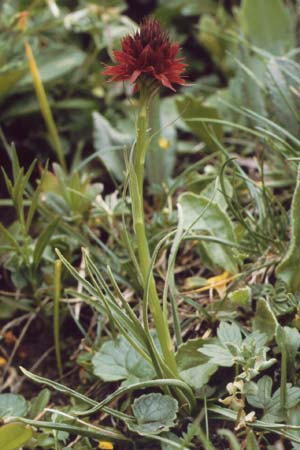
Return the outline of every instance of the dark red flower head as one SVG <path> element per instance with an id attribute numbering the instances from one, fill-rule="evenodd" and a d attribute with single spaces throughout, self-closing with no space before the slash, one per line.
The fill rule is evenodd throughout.
<path id="1" fill-rule="evenodd" d="M 182 62 L 184 58 L 176 58 L 179 51 L 179 45 L 170 41 L 168 34 L 162 31 L 160 24 L 156 19 L 150 18 L 145 18 L 142 23 L 139 30 L 132 36 L 128 35 L 123 38 L 122 43 L 122 51 L 113 51 L 118 64 L 114 66 L 106 66 L 103 74 L 111 76 L 111 81 L 124 81 L 128 80 L 134 84 L 142 74 L 156 79 L 164 86 L 174 91 L 173 84 L 185 85 L 185 80 L 181 77 L 186 65 Z"/>

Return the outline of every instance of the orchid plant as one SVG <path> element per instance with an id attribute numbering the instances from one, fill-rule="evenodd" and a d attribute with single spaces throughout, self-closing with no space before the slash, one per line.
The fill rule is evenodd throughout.
<path id="1" fill-rule="evenodd" d="M 186 66 L 183 62 L 183 58 L 178 58 L 179 44 L 171 42 L 168 35 L 163 31 L 159 22 L 152 18 L 146 18 L 142 23 L 140 29 L 132 36 L 125 36 L 122 41 L 122 51 L 115 51 L 114 55 L 118 64 L 113 66 L 109 66 L 105 68 L 104 74 L 111 76 L 111 81 L 128 81 L 135 84 L 135 90 L 140 92 L 140 102 L 136 125 L 136 139 L 129 168 L 129 185 L 132 208 L 133 221 L 137 244 L 138 258 L 141 271 L 143 287 L 146 293 L 145 299 L 149 298 L 149 307 L 154 320 L 155 326 L 165 362 L 169 369 L 172 376 L 178 376 L 172 342 L 168 325 L 168 319 L 162 310 L 153 274 L 151 268 L 151 260 L 145 227 L 143 199 L 144 170 L 147 151 L 151 138 L 152 131 L 149 127 L 149 119 L 154 98 L 159 95 L 159 90 L 162 85 L 174 91 L 173 84 L 185 85 L 185 81 L 182 75 Z"/>
<path id="2" fill-rule="evenodd" d="M 146 233 L 144 211 L 144 182 L 145 162 L 148 148 L 154 133 L 149 127 L 149 120 L 154 99 L 158 98 L 160 87 L 164 86 L 174 91 L 173 84 L 185 85 L 183 74 L 186 66 L 182 58 L 178 58 L 179 44 L 171 42 L 168 35 L 162 30 L 159 22 L 152 18 L 146 18 L 142 23 L 139 30 L 132 36 L 125 36 L 122 41 L 122 51 L 113 52 L 118 63 L 113 66 L 106 66 L 103 74 L 111 76 L 110 81 L 128 81 L 135 85 L 135 91 L 139 93 L 139 107 L 136 123 L 136 137 L 127 166 L 127 184 L 129 191 L 132 208 L 132 218 L 136 244 L 137 256 L 134 250 L 130 252 L 143 292 L 143 319 L 142 324 L 124 298 L 109 268 L 108 273 L 113 288 L 122 303 L 122 308 L 117 302 L 113 293 L 100 272 L 86 251 L 83 252 L 87 271 L 91 279 L 91 283 L 81 277 L 61 253 L 57 251 L 58 256 L 67 268 L 93 296 L 99 297 L 114 329 L 118 329 L 145 360 L 151 363 L 162 386 L 164 391 L 168 392 L 168 386 L 172 386 L 179 401 L 184 405 L 189 404 L 189 410 L 193 409 L 195 401 L 191 388 L 181 380 L 177 366 L 168 320 L 166 308 L 162 308 L 153 272 L 153 264 Z M 152 316 L 158 341 L 158 345 L 154 342 L 153 335 L 149 327 L 148 308 Z M 85 297 L 85 302 L 93 302 Z"/>
<path id="3" fill-rule="evenodd" d="M 85 402 L 93 407 L 89 410 L 75 412 L 77 416 L 87 416 L 103 408 L 115 398 L 132 390 L 160 385 L 165 395 L 152 394 L 144 400 L 152 402 L 154 395 L 155 406 L 161 401 L 165 403 L 171 402 L 172 418 L 177 406 L 178 400 L 184 410 L 193 413 L 196 405 L 196 399 L 190 386 L 180 376 L 175 357 L 166 308 L 162 307 L 153 272 L 153 259 L 149 248 L 145 225 L 143 192 L 145 160 L 153 132 L 149 127 L 149 119 L 154 99 L 158 97 L 161 85 L 175 91 L 173 84 L 185 85 L 185 81 L 182 75 L 186 66 L 181 58 L 176 58 L 179 51 L 179 45 L 171 42 L 157 20 L 150 18 L 143 21 L 138 32 L 131 36 L 126 36 L 122 42 L 122 50 L 114 53 L 118 64 L 114 66 L 106 66 L 104 73 L 110 76 L 112 81 L 129 81 L 135 84 L 135 91 L 140 93 L 139 106 L 136 123 L 136 137 L 127 166 L 127 181 L 124 188 L 128 185 L 132 208 L 132 217 L 137 253 L 130 247 L 130 252 L 143 292 L 143 323 L 128 304 L 116 282 L 112 271 L 108 268 L 107 275 L 111 283 L 110 287 L 107 282 L 91 258 L 87 251 L 83 250 L 83 257 L 90 281 L 81 276 L 57 249 L 57 254 L 64 265 L 90 295 L 82 294 L 82 299 L 101 313 L 107 313 L 117 344 L 116 329 L 126 339 L 139 356 L 155 370 L 156 379 L 145 380 L 126 386 L 122 386 L 103 402 L 97 403 L 85 397 Z M 46 379 L 38 377 L 22 369 L 25 375 L 37 382 L 43 382 L 66 393 L 65 387 Z M 153 333 L 149 326 L 148 309 L 151 313 L 158 342 L 154 342 Z M 174 400 L 168 395 L 171 390 L 177 400 Z M 112 415 L 119 414 L 110 409 Z M 73 396 L 74 392 L 67 391 Z"/>

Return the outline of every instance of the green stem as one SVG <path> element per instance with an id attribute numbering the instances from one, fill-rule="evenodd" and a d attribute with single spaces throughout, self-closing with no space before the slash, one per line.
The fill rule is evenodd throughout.
<path id="1" fill-rule="evenodd" d="M 278 344 L 281 354 L 281 365 L 280 370 L 281 368 L 280 377 L 280 408 L 283 415 L 287 418 L 287 364 L 287 352 L 286 335 L 284 327 L 278 324 L 276 332 L 276 343 Z"/>
<path id="2" fill-rule="evenodd" d="M 167 318 L 163 313 L 160 303 L 153 274 L 151 270 L 151 260 L 145 228 L 143 201 L 143 189 L 146 152 L 149 144 L 149 139 L 147 136 L 147 130 L 149 118 L 149 108 L 151 99 L 151 95 L 146 90 L 141 92 L 141 105 L 137 121 L 137 138 L 134 151 L 133 164 L 131 171 L 130 193 L 131 193 L 133 219 L 135 232 L 137 241 L 138 255 L 144 286 L 145 287 L 150 271 L 149 286 L 149 307 L 152 315 L 165 362 L 175 377 L 178 377 L 178 373 L 173 346 L 169 330 Z"/>
<path id="3" fill-rule="evenodd" d="M 147 162 L 146 166 L 148 179 L 150 183 L 157 184 L 161 184 L 163 180 L 162 172 L 163 168 L 162 159 L 164 155 L 158 144 L 159 138 L 159 131 L 161 127 L 160 120 L 160 106 L 159 97 L 157 94 L 153 99 L 151 105 L 149 116 L 149 125 L 151 129 L 152 137 L 150 145 L 148 149 Z"/>
<path id="4" fill-rule="evenodd" d="M 59 319 L 60 307 L 59 302 L 60 304 L 61 282 L 61 268 L 62 264 L 60 260 L 56 260 L 54 264 L 54 294 L 53 329 L 55 349 L 56 358 L 57 366 L 60 377 L 62 377 L 63 373 L 62 364 L 61 353 L 60 342 Z"/>

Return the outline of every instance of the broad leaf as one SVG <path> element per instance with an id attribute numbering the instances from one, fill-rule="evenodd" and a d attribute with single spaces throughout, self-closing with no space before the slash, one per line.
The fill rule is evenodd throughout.
<path id="1" fill-rule="evenodd" d="M 229 242 L 235 243 L 236 239 L 233 226 L 228 216 L 217 204 L 210 202 L 207 198 L 191 193 L 183 193 L 179 199 L 179 203 L 182 209 L 183 221 L 183 228 L 192 231 L 200 230 L 206 232 L 210 235 L 217 238 L 223 239 Z M 237 263 L 231 248 L 227 245 L 212 242 L 202 244 L 206 252 L 213 263 L 221 267 L 231 273 L 237 273 Z"/>
<path id="2" fill-rule="evenodd" d="M 227 207 L 227 202 L 224 195 L 222 191 L 221 183 L 219 177 L 217 177 L 217 179 L 207 185 L 201 192 L 201 197 L 204 197 L 216 204 L 223 210 L 226 211 Z M 231 198 L 233 193 L 233 188 L 231 184 L 227 178 L 223 178 L 225 179 L 223 180 L 226 194 L 226 197 Z"/>
<path id="3" fill-rule="evenodd" d="M 236 364 L 242 368 L 239 378 L 249 381 L 257 376 L 259 372 L 268 368 L 276 362 L 275 358 L 267 359 L 267 353 L 269 348 L 265 346 L 267 336 L 256 331 L 248 335 L 243 339 L 239 328 L 234 324 L 230 325 L 222 321 L 217 331 L 218 338 L 216 342 L 203 345 L 198 351 L 210 358 L 210 362 L 221 367 L 231 367 Z"/>
<path id="4" fill-rule="evenodd" d="M 281 421 L 285 419 L 285 413 L 281 411 L 280 388 L 278 388 L 273 395 L 270 403 L 268 407 L 265 411 L 265 413 L 262 419 L 267 422 L 277 422 Z M 287 408 L 289 409 L 299 404 L 300 398 L 300 388 L 292 386 L 290 383 L 287 383 Z"/>
<path id="5" fill-rule="evenodd" d="M 300 279 L 299 275 L 300 255 L 300 207 L 299 209 L 300 201 L 300 164 L 298 165 L 297 182 L 293 197 L 291 209 L 291 241 L 287 252 L 281 263 L 278 265 L 276 273 L 278 277 L 286 283 L 291 291 L 296 294 L 300 292 Z"/>
<path id="6" fill-rule="evenodd" d="M 300 406 L 298 405 L 292 409 L 288 417 L 288 423 L 293 426 L 300 427 Z M 300 430 L 299 428 L 295 430 L 289 430 L 290 434 L 292 435 L 299 440 L 300 436 Z M 300 448 L 300 444 L 292 442 L 293 445 L 292 449 L 295 450 L 299 450 Z"/>
<path id="7" fill-rule="evenodd" d="M 276 317 L 266 300 L 262 298 L 260 298 L 257 303 L 256 311 L 253 324 L 253 329 L 263 333 L 268 336 L 269 341 L 273 339 L 275 335 L 278 324 Z"/>
<path id="8" fill-rule="evenodd" d="M 229 294 L 227 302 L 228 302 L 233 306 L 236 308 L 239 307 L 243 307 L 241 308 L 247 309 L 251 307 L 251 289 L 248 285 L 247 287 L 237 289 Z"/>
<path id="9" fill-rule="evenodd" d="M 33 436 L 33 432 L 32 428 L 20 423 L 11 423 L 5 425 L 0 428 L 0 446 L 1 450 L 18 450 L 25 445 L 28 440 Z"/>
<path id="10" fill-rule="evenodd" d="M 121 133 L 112 127 L 105 117 L 98 112 L 93 112 L 94 134 L 94 146 L 99 157 L 110 173 L 119 181 L 123 180 L 124 176 L 124 170 L 123 155 L 122 151 L 125 146 L 130 144 L 131 140 L 130 136 Z"/>
<path id="11" fill-rule="evenodd" d="M 94 356 L 92 360 L 95 375 L 99 376 L 103 381 L 116 381 L 125 380 L 122 385 L 129 385 L 139 381 L 153 379 L 155 376 L 155 372 L 152 366 L 146 361 L 142 357 L 128 342 L 123 336 L 118 336 L 115 341 L 107 341 Z"/>
<path id="12" fill-rule="evenodd" d="M 215 373 L 218 367 L 217 365 L 212 363 L 209 359 L 198 351 L 206 342 L 208 341 L 200 338 L 191 340 L 180 346 L 176 355 L 176 361 L 181 377 L 184 381 L 195 389 L 199 389 L 209 382 L 210 377 Z"/>
<path id="13" fill-rule="evenodd" d="M 46 83 L 66 75 L 81 65 L 85 58 L 85 53 L 73 46 L 65 46 L 62 48 L 51 50 L 46 49 L 36 56 L 37 65 L 40 73 L 41 78 L 43 83 Z M 20 81 L 17 86 L 17 88 L 27 88 L 32 85 L 32 79 L 30 73 L 28 72 Z"/>
<path id="14" fill-rule="evenodd" d="M 182 446 L 182 441 L 175 433 L 171 432 L 166 432 L 161 435 L 161 437 L 168 439 L 168 441 L 174 442 L 174 446 L 170 443 L 161 442 L 161 450 L 175 450 L 176 448 L 179 450 L 185 450 Z M 176 443 L 180 447 L 175 447 Z"/>
<path id="15" fill-rule="evenodd" d="M 260 378 L 256 384 L 256 392 L 247 394 L 247 400 L 250 404 L 251 405 L 256 408 L 265 409 L 269 406 L 271 400 L 272 390 L 273 381 L 272 380 L 269 376 L 262 376 L 264 377 Z"/>
<path id="16" fill-rule="evenodd" d="M 285 326 L 283 330 L 285 334 L 285 341 L 287 357 L 288 371 L 288 373 L 290 376 L 294 373 L 297 366 L 295 366 L 295 361 L 298 350 L 300 346 L 300 335 L 299 331 L 295 328 L 293 328 Z"/>
<path id="17" fill-rule="evenodd" d="M 146 159 L 147 178 L 151 186 L 156 185 L 160 186 L 168 180 L 172 175 L 176 160 L 176 130 L 175 125 L 178 125 L 176 121 L 178 115 L 173 97 L 167 97 L 163 99 L 155 98 L 150 113 L 150 119 L 149 126 L 151 130 L 150 132 L 152 136 L 147 152 Z"/>
<path id="18" fill-rule="evenodd" d="M 254 44 L 259 47 L 269 51 L 277 55 L 280 55 L 293 48 L 294 43 L 293 34 L 293 22 L 292 18 L 284 4 L 283 0 L 243 0 L 241 7 L 241 24 L 245 33 Z"/>
<path id="19" fill-rule="evenodd" d="M 21 63 L 15 64 L 11 64 L 0 69 L 0 98 L 6 96 L 14 87 L 26 72 L 26 66 L 25 64 L 20 62 Z"/>
<path id="20" fill-rule="evenodd" d="M 221 322 L 217 332 L 218 337 L 220 341 L 223 345 L 229 343 L 239 346 L 242 344 L 242 337 L 240 329 L 235 323 L 229 324 L 225 322 Z"/>
<path id="21" fill-rule="evenodd" d="M 23 396 L 14 394 L 0 394 L 0 418 L 5 419 L 12 417 L 21 417 L 25 415 L 27 411 L 27 403 Z"/>
<path id="22" fill-rule="evenodd" d="M 231 367 L 235 364 L 235 359 L 233 355 L 226 347 L 222 347 L 221 345 L 213 344 L 208 344 L 200 348 L 199 351 L 210 358 L 210 362 L 213 364 L 224 367 Z"/>
<path id="23" fill-rule="evenodd" d="M 152 394 L 143 395 L 134 401 L 132 408 L 134 415 L 136 419 L 136 423 L 128 422 L 128 426 L 131 430 L 136 432 L 141 435 L 147 434 L 160 434 L 161 432 L 168 431 L 174 424 L 177 414 L 178 408 L 178 404 L 176 400 L 170 396 L 157 393 L 150 393 Z"/>
<path id="24" fill-rule="evenodd" d="M 205 142 L 210 150 L 220 150 L 212 138 L 211 134 L 215 136 L 218 140 L 222 140 L 223 134 L 223 129 L 221 124 L 203 122 L 197 119 L 220 119 L 217 109 L 215 107 L 205 104 L 201 98 L 195 98 L 188 96 L 177 100 L 177 107 L 182 118 L 193 132 Z"/>
<path id="25" fill-rule="evenodd" d="M 253 55 L 245 49 L 241 56 L 242 58 L 235 79 L 237 83 L 241 83 L 240 88 L 240 96 L 238 100 L 241 107 L 246 106 L 253 111 L 264 116 L 267 116 L 265 96 L 263 88 L 265 84 L 266 70 L 266 66 L 265 62 Z M 255 119 L 251 119 L 251 123 L 255 123 L 256 125 L 260 125 L 259 121 Z M 233 98 L 232 101 L 237 100 Z"/>
<path id="26" fill-rule="evenodd" d="M 275 391 L 273 395 L 271 395 L 273 380 L 268 376 L 264 376 L 256 383 L 257 389 L 256 393 L 247 394 L 247 400 L 250 404 L 256 408 L 263 409 L 264 413 L 262 420 L 269 423 L 274 422 L 278 422 L 285 419 L 285 413 L 281 410 L 280 391 L 280 387 Z M 295 407 L 299 403 L 300 397 L 300 388 L 292 386 L 289 382 L 287 385 L 287 408 L 289 409 Z"/>
<path id="27" fill-rule="evenodd" d="M 297 98 L 293 92 L 292 86 L 295 90 L 295 81 L 291 86 L 291 80 L 287 79 L 283 71 L 284 66 L 281 62 L 282 58 L 272 58 L 268 63 L 266 75 L 266 84 L 275 115 L 278 120 L 279 124 L 296 136 L 298 135 L 299 129 L 299 119 L 296 101 Z"/>

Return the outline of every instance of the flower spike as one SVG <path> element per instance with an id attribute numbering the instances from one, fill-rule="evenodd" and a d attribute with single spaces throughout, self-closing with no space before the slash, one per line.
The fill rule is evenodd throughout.
<path id="1" fill-rule="evenodd" d="M 151 78 L 156 80 L 162 85 L 174 91 L 173 84 L 184 85 L 185 81 L 182 76 L 187 65 L 182 62 L 184 58 L 176 58 L 179 51 L 179 45 L 170 41 L 168 34 L 163 31 L 159 22 L 153 18 L 145 18 L 142 22 L 139 30 L 133 36 L 127 35 L 122 39 L 122 51 L 114 51 L 114 55 L 117 62 L 116 66 L 106 66 L 103 74 L 111 77 L 110 81 L 128 81 L 134 85 L 143 78 Z"/>

